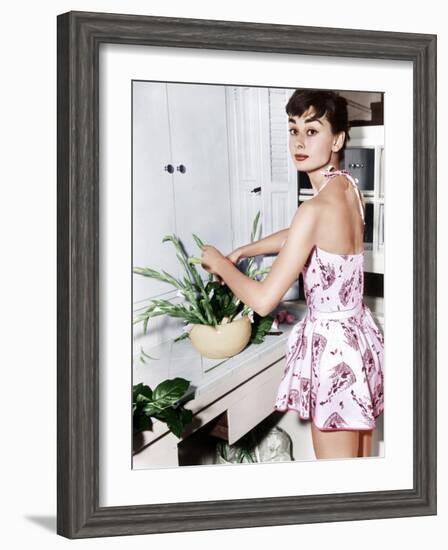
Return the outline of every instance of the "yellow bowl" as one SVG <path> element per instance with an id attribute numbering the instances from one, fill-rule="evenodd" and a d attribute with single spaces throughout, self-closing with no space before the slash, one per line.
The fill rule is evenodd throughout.
<path id="1" fill-rule="evenodd" d="M 246 346 L 250 339 L 252 329 L 250 320 L 248 316 L 244 316 L 229 323 L 219 325 L 215 327 L 210 325 L 194 324 L 189 333 L 190 339 L 195 349 L 205 357 L 213 359 L 229 358 L 241 352 Z"/>

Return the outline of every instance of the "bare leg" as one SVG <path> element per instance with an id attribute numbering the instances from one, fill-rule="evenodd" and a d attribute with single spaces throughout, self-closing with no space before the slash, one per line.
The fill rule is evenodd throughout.
<path id="1" fill-rule="evenodd" d="M 371 455 L 372 442 L 373 430 L 365 430 L 359 432 L 359 442 L 358 457 L 370 457 Z"/>
<path id="2" fill-rule="evenodd" d="M 313 446 L 315 454 L 317 459 L 334 458 L 349 458 L 358 456 L 359 444 L 359 432 L 347 430 L 321 431 L 311 422 Z"/>

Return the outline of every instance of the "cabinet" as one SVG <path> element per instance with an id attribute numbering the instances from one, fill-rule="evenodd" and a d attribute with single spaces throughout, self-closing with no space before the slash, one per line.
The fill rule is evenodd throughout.
<path id="1" fill-rule="evenodd" d="M 225 87 L 219 86 L 133 81 L 132 119 L 133 123 L 132 142 L 133 171 L 132 178 L 133 206 L 133 227 L 132 266 L 151 267 L 159 271 L 165 270 L 176 277 L 181 275 L 182 269 L 171 242 L 162 243 L 163 236 L 173 233 L 180 238 L 189 254 L 200 255 L 200 251 L 191 234 L 199 236 L 204 242 L 209 242 L 227 254 L 233 249 L 233 238 L 231 213 Z M 149 305 L 149 298 L 161 297 L 168 299 L 175 295 L 172 287 L 164 282 L 133 274 L 133 296 L 134 310 Z M 207 279 L 208 275 L 204 270 L 203 279 Z"/>

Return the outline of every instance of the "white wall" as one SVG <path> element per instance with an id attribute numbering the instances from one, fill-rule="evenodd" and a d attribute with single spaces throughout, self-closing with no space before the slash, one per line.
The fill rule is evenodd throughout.
<path id="1" fill-rule="evenodd" d="M 2 528 L 1 539 L 5 548 L 17 548 L 30 544 L 51 549 L 71 545 L 109 548 L 113 545 L 140 548 L 164 544 L 165 548 L 227 548 L 251 544 L 255 548 L 313 548 L 376 549 L 390 543 L 393 536 L 402 548 L 419 548 L 446 532 L 448 484 L 446 423 L 448 399 L 440 399 L 438 413 L 439 516 L 262 528 L 93 539 L 71 543 L 55 535 L 56 493 L 56 99 L 56 15 L 69 10 L 79 10 L 336 27 L 438 34 L 439 97 L 444 99 L 438 106 L 439 134 L 439 172 L 442 177 L 438 199 L 439 206 L 448 200 L 444 156 L 448 141 L 441 121 L 448 122 L 448 34 L 442 3 L 432 0 L 414 6 L 378 0 L 367 10 L 356 0 L 343 0 L 339 3 L 323 0 L 320 4 L 284 0 L 268 3 L 228 0 L 224 2 L 170 0 L 166 1 L 57 1 L 35 2 L 18 0 L 3 4 L 0 36 L 2 61 L 1 110 L 1 182 L 0 219 L 2 268 L 1 277 L 2 368 L 1 405 L 2 429 Z M 439 285 L 439 341 L 443 342 L 448 327 L 447 316 L 441 314 L 447 303 L 447 289 L 443 286 L 447 257 L 448 217 L 439 215 L 439 271 L 442 275 Z M 440 355 L 438 372 L 439 395 L 448 384 L 447 357 Z"/>

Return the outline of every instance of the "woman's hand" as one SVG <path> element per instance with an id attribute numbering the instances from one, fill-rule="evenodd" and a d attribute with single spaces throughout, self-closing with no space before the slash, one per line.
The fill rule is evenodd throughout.
<path id="1" fill-rule="evenodd" d="M 219 276 L 217 270 L 217 265 L 220 259 L 224 257 L 218 249 L 211 245 L 205 245 L 202 250 L 201 262 L 201 266 L 208 272 Z"/>
<path id="2" fill-rule="evenodd" d="M 225 283 L 219 275 L 216 270 L 216 266 L 217 260 L 224 257 L 216 248 L 210 245 L 205 245 L 202 251 L 201 264 L 204 269 L 210 273 L 214 274 L 218 282 L 224 285 Z M 235 250 L 225 257 L 229 259 L 235 267 L 243 256 L 239 249 L 235 249 Z"/>

